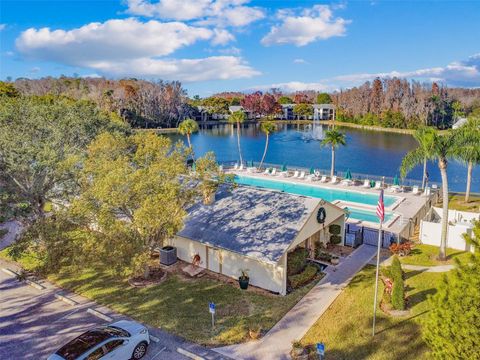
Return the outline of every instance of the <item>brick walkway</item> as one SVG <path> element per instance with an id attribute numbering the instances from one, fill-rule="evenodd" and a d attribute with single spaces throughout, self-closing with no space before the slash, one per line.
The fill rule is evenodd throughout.
<path id="1" fill-rule="evenodd" d="M 259 341 L 217 348 L 215 351 L 235 359 L 252 360 L 274 360 L 290 359 L 289 353 L 292 341 L 302 338 L 307 331 L 328 308 L 348 284 L 355 274 L 365 266 L 376 254 L 376 246 L 362 245 L 336 267 L 336 272 L 331 266 L 326 269 L 327 275 L 299 302 Z"/>

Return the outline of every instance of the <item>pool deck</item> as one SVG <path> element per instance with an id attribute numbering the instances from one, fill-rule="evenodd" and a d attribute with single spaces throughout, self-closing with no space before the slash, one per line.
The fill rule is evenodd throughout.
<path id="1" fill-rule="evenodd" d="M 383 229 L 393 233 L 399 234 L 403 232 L 406 227 L 409 226 L 410 219 L 415 218 L 428 203 L 431 200 L 436 196 L 434 191 L 428 196 L 421 194 L 416 195 L 409 191 L 392 193 L 386 188 L 384 194 L 387 196 L 397 197 L 398 199 L 393 205 L 384 208 L 386 211 L 394 213 L 394 217 L 383 225 Z M 292 177 L 284 177 L 281 173 L 274 176 L 261 173 L 244 170 L 240 171 L 227 170 L 227 172 L 242 176 L 246 176 L 266 180 L 275 180 L 293 184 L 299 184 L 317 187 L 363 193 L 379 194 L 379 190 L 372 188 L 365 188 L 361 185 L 344 185 L 339 182 L 335 183 L 315 181 L 304 179 L 296 179 Z M 344 201 L 333 201 L 332 203 L 342 208 L 346 206 L 365 210 L 376 211 L 376 206 Z M 354 219 L 348 219 L 347 223 L 374 228 L 378 228 L 380 224 L 365 221 L 361 221 Z"/>

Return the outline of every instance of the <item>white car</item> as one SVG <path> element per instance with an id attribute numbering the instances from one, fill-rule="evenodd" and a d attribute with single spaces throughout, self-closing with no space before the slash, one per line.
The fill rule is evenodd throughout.
<path id="1" fill-rule="evenodd" d="M 141 324 L 131 321 L 122 320 L 105 326 L 94 328 L 84 333 L 71 341 L 49 356 L 47 360 L 89 360 L 110 359 L 121 360 L 140 359 L 146 354 L 148 346 L 150 342 L 148 329 Z"/>

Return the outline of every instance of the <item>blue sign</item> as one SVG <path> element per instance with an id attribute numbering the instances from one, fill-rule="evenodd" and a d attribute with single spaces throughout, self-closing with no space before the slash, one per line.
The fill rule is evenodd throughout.
<path id="1" fill-rule="evenodd" d="M 209 311 L 210 313 L 215 314 L 215 304 L 212 302 L 210 302 L 209 305 Z"/>
<path id="2" fill-rule="evenodd" d="M 317 353 L 322 356 L 326 355 L 325 354 L 325 345 L 322 343 L 317 343 L 316 345 Z"/>

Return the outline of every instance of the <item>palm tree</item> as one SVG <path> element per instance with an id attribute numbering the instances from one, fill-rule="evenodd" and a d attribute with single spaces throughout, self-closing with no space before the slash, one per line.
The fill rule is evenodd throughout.
<path id="1" fill-rule="evenodd" d="M 468 204 L 470 195 L 473 165 L 480 163 L 480 118 L 469 118 L 466 124 L 457 130 L 458 134 L 458 139 L 459 145 L 456 150 L 456 157 L 467 164 L 467 180 L 465 196 L 465 202 Z"/>
<path id="2" fill-rule="evenodd" d="M 188 118 L 179 123 L 178 130 L 181 135 L 186 135 L 189 148 L 191 150 L 192 158 L 193 160 L 194 156 L 193 149 L 192 147 L 190 138 L 191 134 L 198 132 L 199 128 L 198 124 L 195 120 Z"/>
<path id="3" fill-rule="evenodd" d="M 441 228 L 441 241 L 439 255 L 439 259 L 443 261 L 446 260 L 446 246 L 448 219 L 448 183 L 447 172 L 448 158 L 455 156 L 458 146 L 458 134 L 450 129 L 445 135 L 440 135 L 438 131 L 434 129 L 432 132 L 431 144 L 428 148 L 428 153 L 421 146 L 415 149 L 406 154 L 402 161 L 400 172 L 403 179 L 408 172 L 416 166 L 424 162 L 425 158 L 437 162 L 441 174 L 442 184 L 442 194 L 443 202 Z"/>
<path id="4" fill-rule="evenodd" d="M 435 131 L 432 127 L 428 127 L 424 126 L 419 128 L 413 135 L 419 145 L 419 148 L 423 151 L 424 155 L 423 165 L 422 188 L 425 188 L 426 184 L 427 174 L 427 167 L 428 155 L 431 151 L 432 143 L 434 137 Z"/>
<path id="5" fill-rule="evenodd" d="M 275 131 L 276 127 L 275 123 L 271 121 L 266 121 L 261 123 L 260 127 L 262 131 L 263 132 L 264 132 L 266 136 L 266 140 L 264 152 L 259 166 L 259 169 L 261 169 L 267 152 L 269 141 L 269 135 L 273 132 Z"/>
<path id="6" fill-rule="evenodd" d="M 331 162 L 331 172 L 330 176 L 334 177 L 335 167 L 335 149 L 341 145 L 345 146 L 346 144 L 346 135 L 343 133 L 335 129 L 331 129 L 331 130 L 326 131 L 324 139 L 322 140 L 321 145 L 326 146 L 330 146 L 331 148 L 332 155 Z"/>
<path id="7" fill-rule="evenodd" d="M 230 116 L 229 115 L 228 122 L 232 124 L 236 124 L 237 130 L 237 143 L 240 161 L 240 164 L 243 164 L 243 160 L 241 151 L 240 138 L 240 124 L 244 122 L 246 119 L 245 113 L 242 111 L 235 111 Z"/>

